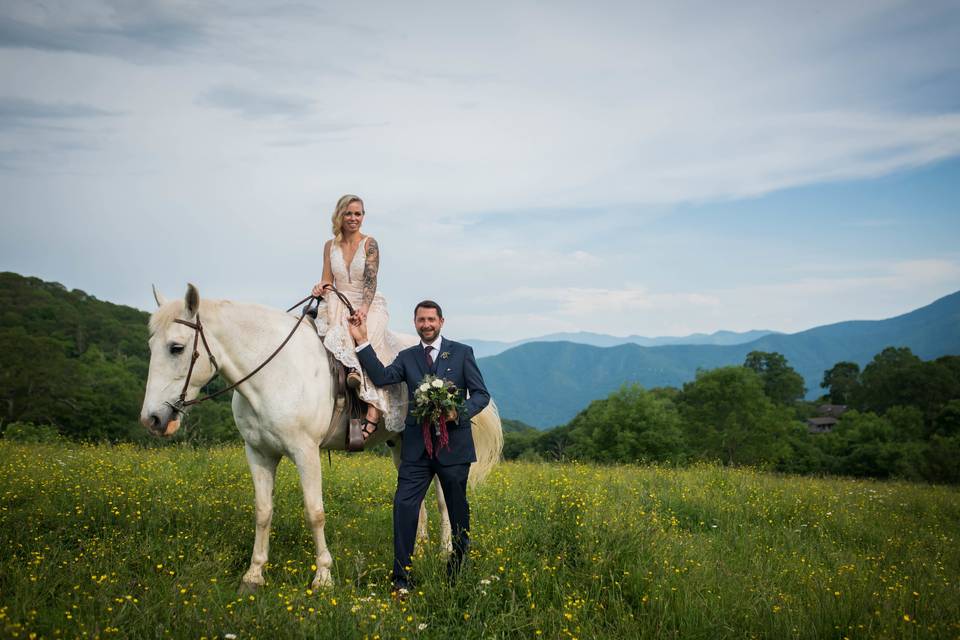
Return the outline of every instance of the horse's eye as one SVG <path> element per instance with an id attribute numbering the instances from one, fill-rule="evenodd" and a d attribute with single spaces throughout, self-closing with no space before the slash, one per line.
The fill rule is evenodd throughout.
<path id="1" fill-rule="evenodd" d="M 184 350 L 184 345 L 173 343 L 169 345 L 169 351 L 171 355 L 177 355 L 181 354 Z"/>

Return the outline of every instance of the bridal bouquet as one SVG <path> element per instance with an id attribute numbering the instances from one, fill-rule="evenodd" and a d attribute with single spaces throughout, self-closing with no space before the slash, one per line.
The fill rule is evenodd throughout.
<path id="1" fill-rule="evenodd" d="M 449 448 L 449 438 L 447 428 L 447 422 L 455 415 L 462 415 L 464 411 L 464 404 L 457 387 L 450 381 L 431 375 L 426 375 L 414 392 L 414 406 L 411 411 L 414 417 L 422 424 L 424 441 L 428 457 L 433 457 L 433 447 L 430 431 L 433 426 L 438 439 L 438 449 L 444 447 Z"/>

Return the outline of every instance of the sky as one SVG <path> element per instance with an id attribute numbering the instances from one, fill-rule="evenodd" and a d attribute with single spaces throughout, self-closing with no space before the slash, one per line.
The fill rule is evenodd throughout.
<path id="1" fill-rule="evenodd" d="M 362 196 L 367 210 L 363 230 L 377 238 L 381 251 L 380 290 L 388 300 L 392 328 L 410 333 L 414 302 L 429 297 L 442 303 L 451 337 L 509 341 L 566 330 L 652 336 L 759 329 L 793 332 L 836 321 L 887 318 L 960 290 L 960 5 L 956 2 L 532 2 L 447 3 L 98 0 L 3 0 L 0 11 L 0 269 L 53 280 L 110 301 L 152 310 L 151 283 L 171 298 L 195 282 L 203 296 L 288 307 L 319 281 L 334 202 L 345 192 Z"/>

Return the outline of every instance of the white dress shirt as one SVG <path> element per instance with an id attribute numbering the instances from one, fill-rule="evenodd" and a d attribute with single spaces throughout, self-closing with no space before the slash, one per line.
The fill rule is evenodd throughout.
<path id="1" fill-rule="evenodd" d="M 431 347 L 430 356 L 435 363 L 440 353 L 440 349 L 442 340 L 442 337 L 438 334 L 435 340 L 430 343 L 424 343 L 421 339 L 421 346 L 425 351 L 427 347 Z"/>

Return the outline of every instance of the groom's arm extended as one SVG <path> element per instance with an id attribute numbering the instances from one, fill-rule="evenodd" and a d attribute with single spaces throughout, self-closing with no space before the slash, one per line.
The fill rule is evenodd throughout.
<path id="1" fill-rule="evenodd" d="M 399 354 L 390 365 L 386 367 L 382 364 L 368 340 L 366 322 L 365 318 L 361 317 L 355 325 L 352 321 L 348 328 L 351 335 L 358 346 L 357 351 L 357 357 L 362 367 L 375 385 L 379 387 L 404 381 L 405 377 Z"/>
<path id="2" fill-rule="evenodd" d="M 464 361 L 464 376 L 467 388 L 470 397 L 466 400 L 466 407 L 467 419 L 471 419 L 477 414 L 484 409 L 489 402 L 490 396 L 485 386 L 483 378 L 476 362 L 472 348 L 467 346 Z"/>
<path id="3" fill-rule="evenodd" d="M 404 381 L 405 377 L 399 355 L 390 365 L 385 367 L 381 362 L 372 347 L 369 343 L 358 350 L 357 355 L 359 361 L 364 370 L 375 386 L 380 387 L 392 384 L 396 384 Z"/>

